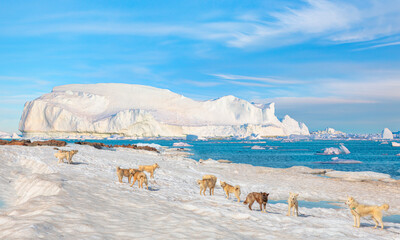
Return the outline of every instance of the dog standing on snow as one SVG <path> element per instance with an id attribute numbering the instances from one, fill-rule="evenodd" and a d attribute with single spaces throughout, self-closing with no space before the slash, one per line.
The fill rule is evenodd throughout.
<path id="1" fill-rule="evenodd" d="M 298 203 L 297 198 L 299 195 L 300 194 L 291 193 L 290 191 L 290 195 L 288 201 L 288 211 L 287 216 L 291 216 L 291 210 L 293 207 L 293 217 L 294 215 L 296 210 L 296 216 L 298 216 Z"/>
<path id="2" fill-rule="evenodd" d="M 136 170 L 137 169 L 130 169 L 129 171 L 132 176 L 133 174 L 133 181 L 131 185 L 130 186 L 132 187 L 138 179 L 138 186 L 139 188 L 143 188 L 143 184 L 145 184 L 148 191 L 148 180 L 146 174 L 144 172 Z"/>
<path id="3" fill-rule="evenodd" d="M 252 210 L 252 208 L 251 207 L 255 200 L 256 201 L 258 202 L 260 206 L 260 210 L 263 212 L 266 212 L 266 205 L 268 201 L 268 197 L 269 193 L 261 192 L 252 192 L 247 195 L 246 199 L 243 203 L 244 205 L 249 204 L 249 209 Z M 262 207 L 262 206 L 264 206 L 264 211 Z"/>
<path id="4" fill-rule="evenodd" d="M 353 216 L 354 222 L 354 227 L 360 228 L 360 217 L 371 215 L 372 219 L 375 223 L 375 227 L 373 228 L 377 228 L 378 224 L 378 221 L 381 226 L 381 229 L 385 228 L 384 227 L 382 219 L 382 210 L 388 211 L 386 210 L 390 209 L 388 204 L 384 204 L 380 206 L 372 205 L 373 206 L 359 204 L 353 197 L 349 197 L 347 201 L 346 200 L 346 205 L 348 205 Z"/>
<path id="5" fill-rule="evenodd" d="M 57 158 L 58 158 L 58 163 L 64 162 L 64 159 L 66 159 L 69 165 L 70 164 L 72 163 L 72 158 L 77 152 L 78 154 L 78 150 L 74 150 L 68 151 L 64 150 L 60 150 L 53 155 Z"/>
<path id="6" fill-rule="evenodd" d="M 140 171 L 146 171 L 150 173 L 150 178 L 154 178 L 154 173 L 155 169 L 159 168 L 159 165 L 156 163 L 152 165 L 140 165 L 139 168 Z"/>
<path id="7" fill-rule="evenodd" d="M 227 198 L 228 199 L 229 199 L 229 195 L 230 193 L 234 193 L 237 199 L 237 202 L 240 202 L 240 195 L 241 193 L 239 184 L 233 187 L 233 186 L 225 182 L 221 181 L 220 180 L 220 184 L 224 191 L 225 191 Z"/>
<path id="8" fill-rule="evenodd" d="M 217 177 L 213 175 L 204 175 L 202 179 L 203 180 L 197 180 L 197 182 L 200 187 L 200 196 L 203 192 L 203 195 L 205 195 L 205 192 L 208 187 L 210 190 L 210 195 L 214 195 L 214 189 L 217 181 Z"/>

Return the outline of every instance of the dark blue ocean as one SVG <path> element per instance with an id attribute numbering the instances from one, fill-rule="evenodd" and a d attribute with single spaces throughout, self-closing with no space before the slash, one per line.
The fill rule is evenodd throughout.
<path id="1" fill-rule="evenodd" d="M 286 168 L 294 166 L 306 166 L 312 168 L 325 168 L 343 171 L 371 171 L 383 173 L 391 175 L 394 179 L 400 179 L 400 156 L 396 156 L 400 151 L 400 147 L 392 147 L 391 144 L 383 144 L 373 141 L 352 140 L 346 141 L 322 140 L 287 142 L 272 140 L 249 141 L 233 140 L 186 141 L 178 140 L 87 140 L 85 141 L 100 142 L 113 145 L 118 144 L 154 143 L 163 146 L 172 147 L 174 142 L 184 142 L 193 146 L 191 147 L 185 147 L 194 155 L 190 157 L 196 160 L 212 158 L 213 159 L 224 159 L 229 160 L 235 163 L 244 163 L 256 166 L 263 166 L 277 168 Z M 339 147 L 341 142 L 350 150 L 351 154 L 331 155 L 316 155 L 316 153 L 322 149 L 330 147 Z M 331 157 L 339 157 L 340 159 L 361 161 L 363 163 L 357 164 L 325 164 L 317 162 L 332 162 Z M 255 145 L 265 147 L 265 150 L 254 150 L 250 148 Z M 68 142 L 74 142 L 69 139 Z"/>

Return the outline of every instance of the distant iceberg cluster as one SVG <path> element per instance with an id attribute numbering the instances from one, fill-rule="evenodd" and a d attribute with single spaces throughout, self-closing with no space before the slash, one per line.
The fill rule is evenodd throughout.
<path id="1" fill-rule="evenodd" d="M 310 135 L 306 125 L 286 116 L 280 122 L 275 115 L 275 104 L 256 104 L 231 96 L 222 97 L 214 100 L 202 101 L 196 101 L 165 89 L 160 89 L 148 86 L 125 84 L 109 84 L 75 84 L 55 87 L 53 91 L 25 104 L 24 110 L 20 122 L 19 129 L 27 138 L 36 136 L 47 137 L 93 136 L 102 137 L 119 136 L 128 137 L 184 137 L 188 135 L 203 137 L 230 137 L 271 136 Z"/>

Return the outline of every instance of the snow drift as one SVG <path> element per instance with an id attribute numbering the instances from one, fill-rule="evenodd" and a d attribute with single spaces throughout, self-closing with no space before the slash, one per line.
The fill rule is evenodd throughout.
<path id="1" fill-rule="evenodd" d="M 95 135 L 105 137 L 117 134 L 122 136 L 139 137 L 183 137 L 189 134 L 201 137 L 222 137 L 231 136 L 244 137 L 256 134 L 263 136 L 284 136 L 293 134 L 308 135 L 309 131 L 305 124 L 298 122 L 286 115 L 281 123 L 276 117 L 274 103 L 268 104 L 256 104 L 231 96 L 225 96 L 214 100 L 202 101 L 196 101 L 165 89 L 160 89 L 148 86 L 125 84 L 75 84 L 55 87 L 53 91 L 25 104 L 19 127 L 24 136 L 49 136 L 58 137 L 76 135 Z"/>

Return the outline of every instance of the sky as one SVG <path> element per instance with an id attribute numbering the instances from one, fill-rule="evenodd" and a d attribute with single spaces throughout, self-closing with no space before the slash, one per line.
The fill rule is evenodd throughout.
<path id="1" fill-rule="evenodd" d="M 78 83 L 103 83 L 111 82 L 149 85 L 169 90 L 197 100 L 215 99 L 227 95 L 233 95 L 251 102 L 276 102 L 276 116 L 281 118 L 287 114 L 297 120 L 305 123 L 311 131 L 330 127 L 350 133 L 380 133 L 385 126 L 394 131 L 400 131 L 400 0 L 309 0 L 291 1 L 287 0 L 241 1 L 234 0 L 148 1 L 10 1 L 2 0 L 0 4 L 0 131 L 17 132 L 19 122 L 25 103 L 51 91 L 54 86 Z"/>

